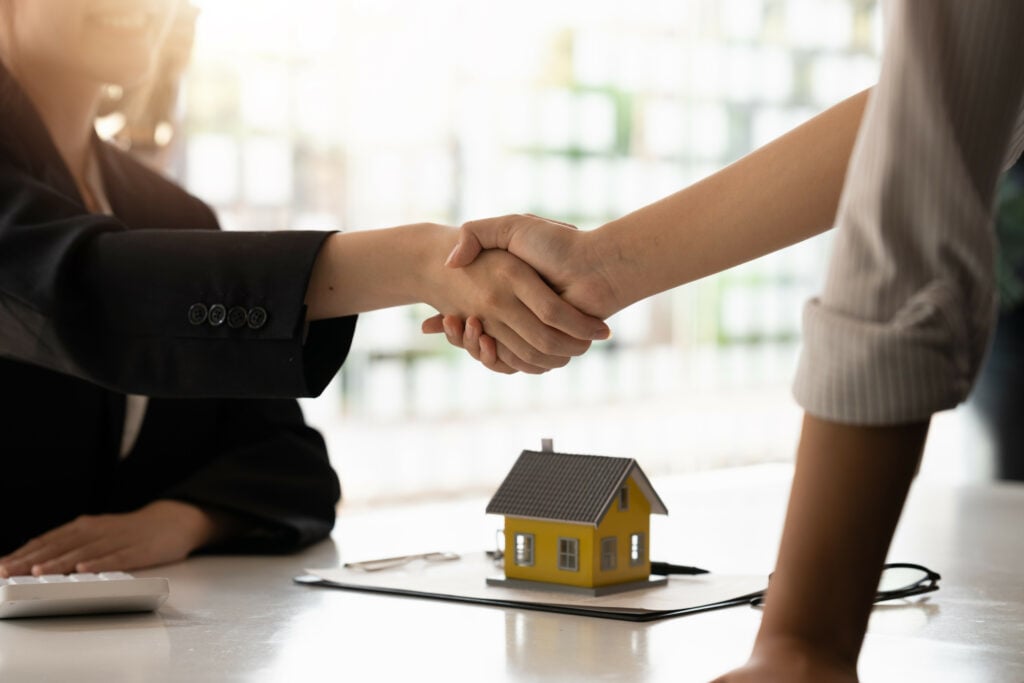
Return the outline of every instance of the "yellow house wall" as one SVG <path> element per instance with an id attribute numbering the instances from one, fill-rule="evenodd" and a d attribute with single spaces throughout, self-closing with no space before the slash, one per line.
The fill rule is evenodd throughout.
<path id="1" fill-rule="evenodd" d="M 629 506 L 627 511 L 619 511 L 617 499 L 597 529 L 592 526 L 509 517 L 505 517 L 505 574 L 507 578 L 540 581 L 570 585 L 592 587 L 646 578 L 649 574 L 649 525 L 650 505 L 630 476 L 626 483 L 629 488 Z M 577 572 L 558 569 L 558 540 L 562 537 L 579 539 L 579 568 Z M 515 565 L 515 547 L 514 538 L 517 533 L 534 534 L 534 565 L 526 567 Z M 600 538 L 612 535 L 618 537 L 616 570 L 601 572 L 600 567 Z M 645 539 L 645 562 L 633 568 L 629 565 L 630 533 L 643 532 Z"/>
<path id="2" fill-rule="evenodd" d="M 505 524 L 505 574 L 507 578 L 540 581 L 578 586 L 593 586 L 593 569 L 588 560 L 593 554 L 593 538 L 594 528 L 588 525 L 543 521 L 506 517 Z M 562 537 L 579 539 L 579 567 L 578 572 L 558 569 L 558 540 Z M 515 544 L 514 537 L 516 533 L 529 533 L 534 535 L 534 566 L 515 566 Z"/>
<path id="3" fill-rule="evenodd" d="M 649 558 L 650 546 L 649 528 L 650 518 L 650 505 L 631 477 L 627 480 L 629 503 L 628 510 L 624 511 L 619 510 L 617 501 L 613 504 L 594 534 L 593 555 L 590 560 L 594 569 L 594 586 L 599 586 L 638 580 L 647 578 L 650 573 L 650 562 Z M 617 540 L 617 561 L 615 570 L 601 571 L 601 554 L 600 539 L 614 535 Z M 638 532 L 643 534 L 645 543 L 644 562 L 635 566 L 630 566 L 630 535 Z"/>

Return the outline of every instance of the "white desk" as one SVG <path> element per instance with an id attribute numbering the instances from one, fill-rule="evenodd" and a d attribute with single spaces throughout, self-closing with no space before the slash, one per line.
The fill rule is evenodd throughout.
<path id="1" fill-rule="evenodd" d="M 155 614 L 9 621 L 0 623 L 0 681 L 25 681 L 391 681 L 703 681 L 746 659 L 761 613 L 743 608 L 641 624 L 312 588 L 292 584 L 291 577 L 305 567 L 421 550 L 470 550 L 492 543 L 496 519 L 483 516 L 484 497 L 441 504 L 343 511 L 334 538 L 294 557 L 199 557 L 177 565 L 136 574 L 169 576 L 173 585 L 170 601 Z M 997 485 L 953 490 L 919 487 L 914 490 L 890 558 L 923 563 L 942 574 L 941 589 L 923 601 L 876 608 L 860 665 L 863 681 L 1024 681 L 1024 486 Z M 777 466 L 654 481 L 672 516 L 654 519 L 652 555 L 657 559 L 704 565 L 719 571 L 767 573 L 773 564 L 791 469 Z"/>

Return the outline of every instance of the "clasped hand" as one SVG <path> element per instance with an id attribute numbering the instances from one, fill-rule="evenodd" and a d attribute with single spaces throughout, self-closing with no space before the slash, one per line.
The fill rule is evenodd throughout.
<path id="1" fill-rule="evenodd" d="M 0 578 L 28 574 L 40 575 L 79 572 L 128 571 L 182 560 L 195 550 L 217 539 L 225 530 L 227 522 L 190 504 L 173 500 L 157 500 L 135 511 L 117 514 L 83 515 L 37 537 L 0 559 Z"/>
<path id="2" fill-rule="evenodd" d="M 534 269 L 563 301 L 581 312 L 602 320 L 623 307 L 623 297 L 610 275 L 610 269 L 590 233 L 578 231 L 574 226 L 529 214 L 514 214 L 500 217 L 468 222 L 460 229 L 458 242 L 449 255 L 446 264 L 449 268 L 462 269 L 471 264 L 482 265 L 494 250 L 503 250 L 517 257 Z M 444 333 L 451 344 L 467 350 L 470 355 L 490 369 L 506 373 L 521 369 L 515 362 L 516 354 L 507 349 L 492 327 L 475 315 L 465 317 L 439 314 L 424 321 L 422 328 L 424 333 Z M 550 312 L 560 311 L 560 307 L 538 295 L 535 300 L 542 301 Z"/>

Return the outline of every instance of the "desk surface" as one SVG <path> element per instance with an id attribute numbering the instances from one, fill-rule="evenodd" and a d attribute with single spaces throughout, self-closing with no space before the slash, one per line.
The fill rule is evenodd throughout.
<path id="1" fill-rule="evenodd" d="M 302 568 L 423 550 L 470 550 L 492 545 L 499 519 L 484 516 L 484 497 L 437 504 L 343 510 L 333 539 L 298 555 L 278 557 L 199 557 L 180 564 L 136 574 L 170 577 L 173 593 L 159 613 L 0 622 L 0 681 L 314 681 L 318 680 L 587 681 L 705 681 L 746 659 L 761 614 L 744 607 L 644 624 L 302 587 L 290 581 Z M 926 564 L 943 575 L 940 591 L 922 599 L 875 609 L 861 662 L 863 681 L 1024 681 L 1024 584 L 1019 577 L 1024 561 L 1024 486 L 997 485 L 951 489 L 919 485 L 915 487 L 889 557 Z M 773 466 L 653 481 L 672 516 L 652 520 L 653 557 L 706 566 L 720 572 L 768 573 L 774 560 L 791 474 L 790 467 Z"/>

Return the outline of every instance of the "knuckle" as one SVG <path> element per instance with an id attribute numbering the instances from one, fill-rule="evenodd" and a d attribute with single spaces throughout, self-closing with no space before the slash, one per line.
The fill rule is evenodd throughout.
<path id="1" fill-rule="evenodd" d="M 568 355 L 573 356 L 581 356 L 588 351 L 592 344 L 592 342 L 588 341 L 576 340 L 574 339 L 571 343 L 571 348 L 568 352 Z"/>
<path id="2" fill-rule="evenodd" d="M 575 347 L 567 337 L 550 328 L 547 328 L 543 330 L 538 338 L 536 348 L 540 351 L 549 356 L 560 356 L 567 355 L 566 349 Z"/>
<path id="3" fill-rule="evenodd" d="M 522 360 L 534 366 L 541 367 L 545 366 L 549 362 L 549 358 L 542 352 L 535 348 L 530 347 L 524 351 L 524 354 Z"/>
<path id="4" fill-rule="evenodd" d="M 578 339 L 573 339 L 570 343 L 570 347 L 567 352 L 569 356 L 576 355 L 582 355 L 587 352 L 593 342 L 585 341 Z"/>
<path id="5" fill-rule="evenodd" d="M 560 300 L 547 299 L 539 304 L 534 311 L 535 315 L 545 324 L 551 326 L 561 321 L 562 317 L 562 304 Z"/>
<path id="6" fill-rule="evenodd" d="M 495 258 L 487 265 L 499 283 L 504 287 L 509 287 L 515 283 L 515 277 L 516 273 L 514 268 L 515 260 L 506 257 Z"/>
<path id="7" fill-rule="evenodd" d="M 488 289 L 482 293 L 481 300 L 483 305 L 489 309 L 498 308 L 502 303 L 504 296 L 500 290 L 496 289 Z M 500 280 L 504 281 L 504 277 L 500 271 L 498 274 Z"/>

